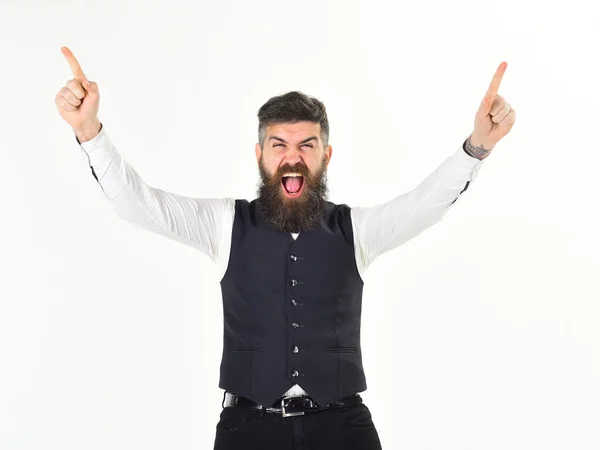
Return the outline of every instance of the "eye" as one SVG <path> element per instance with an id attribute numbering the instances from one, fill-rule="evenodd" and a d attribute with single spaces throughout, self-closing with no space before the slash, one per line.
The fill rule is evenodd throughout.
<path id="1" fill-rule="evenodd" d="M 303 146 L 306 146 L 312 148 L 313 146 L 314 145 L 310 144 L 306 143 L 308 144 L 303 144 Z"/>
<path id="2" fill-rule="evenodd" d="M 282 144 L 275 144 L 274 147 L 283 146 L 285 145 Z"/>

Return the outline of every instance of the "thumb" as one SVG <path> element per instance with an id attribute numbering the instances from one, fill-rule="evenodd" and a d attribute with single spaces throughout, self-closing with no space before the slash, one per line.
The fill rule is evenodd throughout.
<path id="1" fill-rule="evenodd" d="M 492 96 L 486 95 L 481 102 L 478 110 L 476 114 L 476 121 L 481 122 L 488 118 L 489 113 L 490 114 L 495 98 Z"/>
<path id="2" fill-rule="evenodd" d="M 91 82 L 86 78 L 85 78 L 82 83 L 83 87 L 90 93 L 94 94 L 98 94 L 98 84 L 95 82 Z"/>

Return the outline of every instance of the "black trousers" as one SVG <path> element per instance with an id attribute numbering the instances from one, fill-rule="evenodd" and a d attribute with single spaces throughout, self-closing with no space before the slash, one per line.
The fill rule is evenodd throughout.
<path id="1" fill-rule="evenodd" d="M 369 410 L 363 402 L 343 408 L 309 413 L 302 416 L 284 417 L 280 414 L 268 413 L 233 407 L 224 408 L 217 425 L 214 450 L 381 450 L 381 444 Z"/>

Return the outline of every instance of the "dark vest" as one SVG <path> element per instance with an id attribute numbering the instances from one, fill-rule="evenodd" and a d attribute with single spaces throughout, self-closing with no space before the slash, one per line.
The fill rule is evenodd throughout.
<path id="1" fill-rule="evenodd" d="M 320 226 L 308 232 L 301 232 L 295 241 L 290 233 L 274 231 L 256 212 L 256 201 L 236 200 L 230 258 L 226 272 L 221 282 L 224 317 L 224 340 L 219 387 L 249 398 L 263 405 L 271 405 L 295 384 L 299 384 L 318 404 L 323 405 L 367 389 L 360 345 L 361 306 L 363 285 L 355 259 L 350 207 L 328 202 Z"/>

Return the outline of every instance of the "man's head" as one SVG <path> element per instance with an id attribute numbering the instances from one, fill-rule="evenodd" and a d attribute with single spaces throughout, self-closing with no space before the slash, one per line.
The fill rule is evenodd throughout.
<path id="1" fill-rule="evenodd" d="M 261 179 L 258 190 L 258 206 L 265 219 L 277 230 L 289 232 L 307 231 L 317 224 L 323 211 L 327 194 L 326 171 L 332 152 L 332 147 L 328 144 L 329 136 L 329 126 L 325 106 L 318 100 L 302 93 L 294 91 L 268 100 L 258 111 L 259 125 L 259 140 L 255 149 Z"/>

